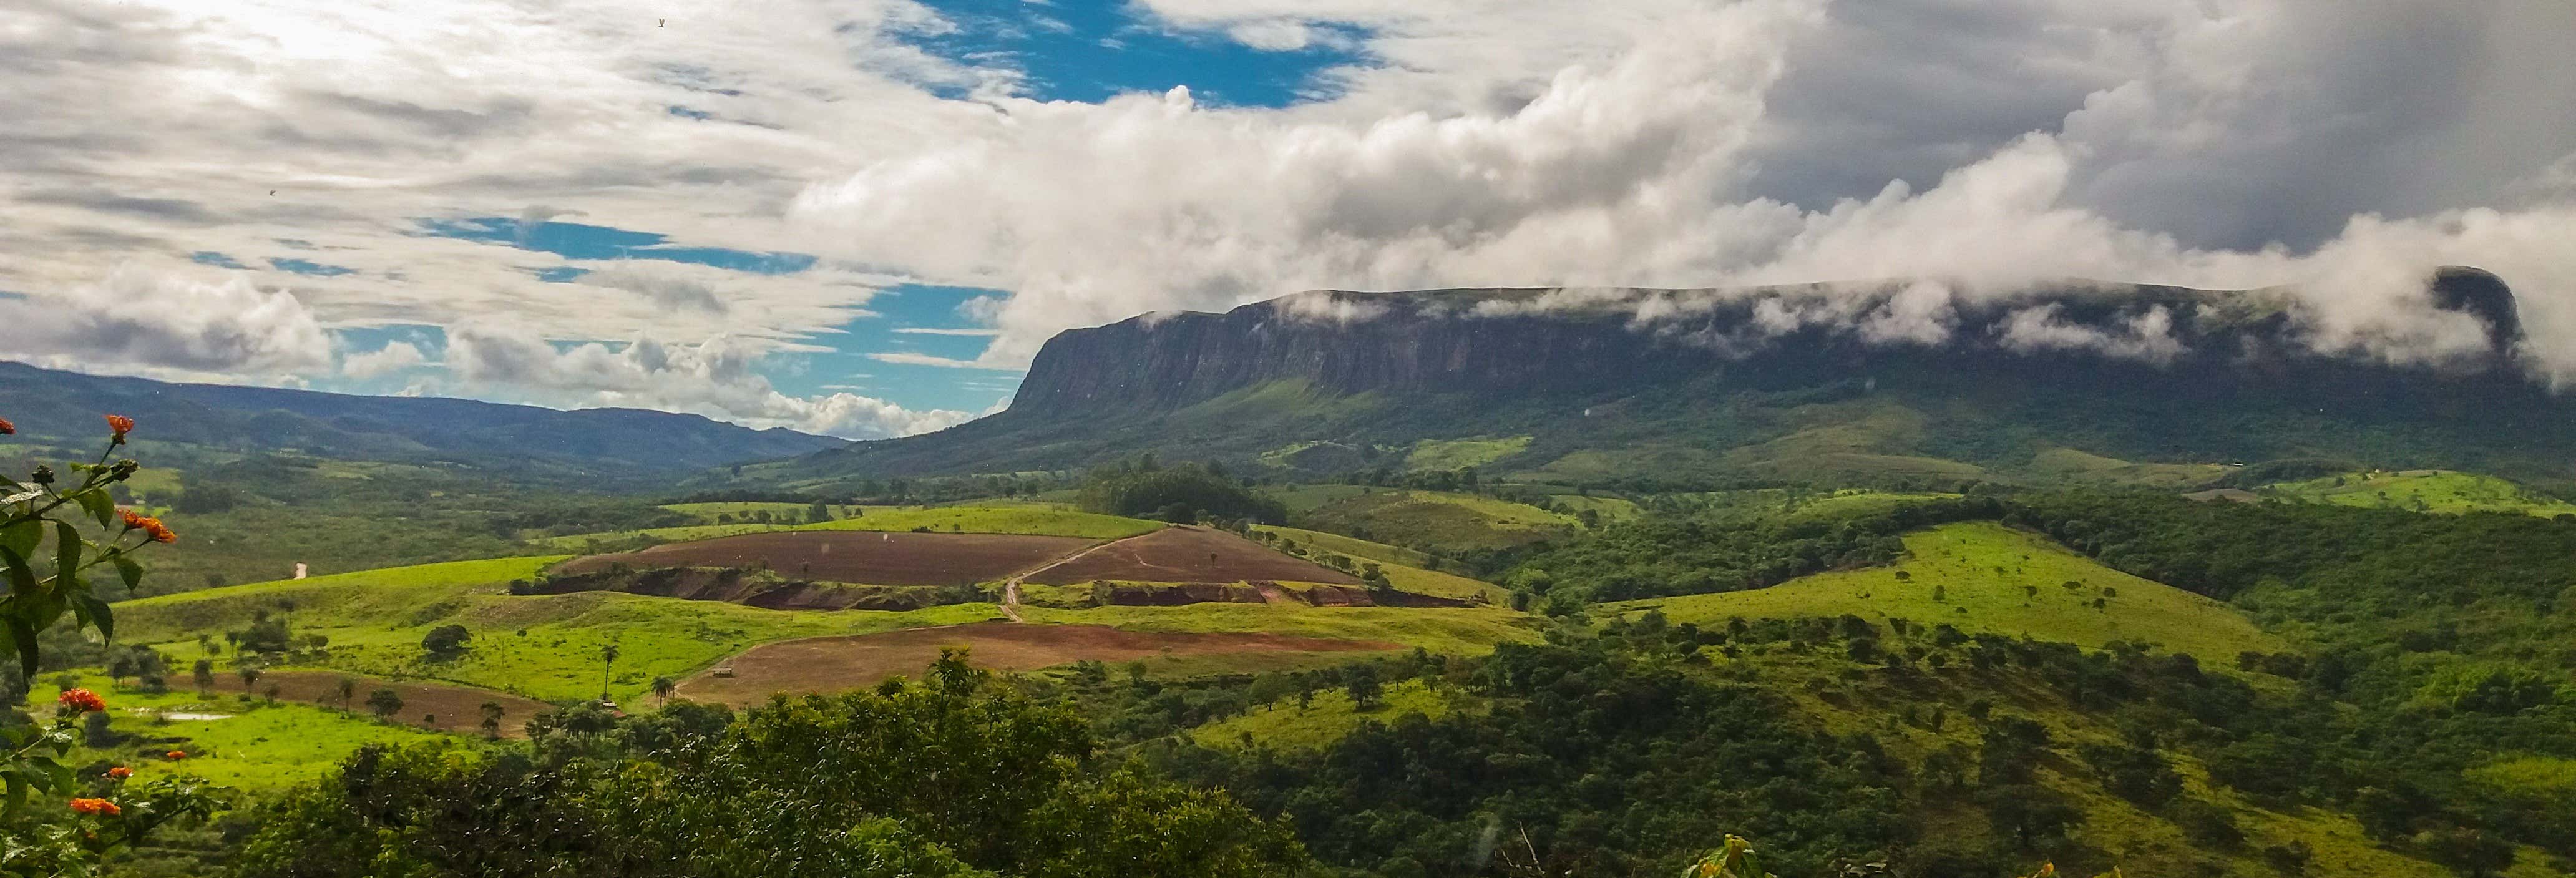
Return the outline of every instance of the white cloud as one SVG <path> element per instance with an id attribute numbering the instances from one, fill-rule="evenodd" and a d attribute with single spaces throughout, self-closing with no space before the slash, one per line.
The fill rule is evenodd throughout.
<path id="1" fill-rule="evenodd" d="M 1605 288 L 1892 279 L 1931 285 L 1887 300 L 1764 302 L 1755 333 L 1831 321 L 1895 343 L 1950 339 L 1951 308 L 2073 276 L 2220 287 L 2299 284 L 2318 347 L 2435 360 L 2474 341 L 2475 327 L 2425 306 L 2419 281 L 2434 264 L 2494 269 L 2518 290 L 2540 369 L 2576 381 L 2576 114 L 2553 112 L 2576 87 L 2571 24 L 2557 3 L 2332 4 L 2306 0 L 2214 0 L 2200 4 L 2034 0 L 1520 2 L 1516 0 L 1138 0 L 1139 29 L 1281 52 L 1332 44 L 1363 59 L 1302 84 L 1320 98 L 1287 108 L 1207 107 L 1176 91 L 1089 104 L 1039 100 L 1008 57 L 938 58 L 914 40 L 961 26 L 913 0 L 749 0 L 666 22 L 611 1 L 386 3 L 21 0 L 0 13 L 0 211 L 3 313 L 55 322 L 0 321 L 0 352 L 85 368 L 265 381 L 331 374 L 329 330 L 397 324 L 509 326 L 467 331 L 478 377 L 432 376 L 452 391 L 680 407 L 761 423 L 806 423 L 818 401 L 771 402 L 761 368 L 861 318 L 879 288 L 908 280 L 1009 289 L 960 306 L 967 322 L 999 334 L 972 362 L 887 351 L 885 361 L 1016 369 L 1054 332 L 1160 310 L 1218 310 L 1303 289 L 1564 285 L 1563 304 Z M 826 260 L 805 273 L 765 275 L 642 259 L 592 261 L 420 233 L 419 219 L 578 220 L 671 235 L 672 246 L 814 251 Z M 120 263 L 161 265 L 203 250 L 250 267 L 228 274 L 185 266 L 127 280 L 167 313 L 110 311 L 100 296 Z M 286 254 L 353 270 L 315 278 L 268 266 Z M 1687 300 L 1621 300 L 1648 326 Z M 578 283 L 541 283 L 538 270 L 591 269 Z M 883 416 L 864 429 L 910 429 L 930 422 Z M 691 347 L 631 339 L 719 339 Z"/>
<path id="2" fill-rule="evenodd" d="M 999 330 L 978 328 L 931 328 L 907 327 L 891 330 L 897 334 L 908 334 L 950 336 L 989 337 L 999 334 Z"/>
<path id="3" fill-rule="evenodd" d="M 874 352 L 867 355 L 870 359 L 888 363 L 969 369 L 1009 369 L 1009 366 L 997 366 L 974 360 L 942 357 L 912 352 Z"/>
<path id="4" fill-rule="evenodd" d="M 721 336 L 696 345 L 668 344 L 646 337 L 616 347 L 596 342 L 559 346 L 514 326 L 469 324 L 449 328 L 446 361 L 453 376 L 470 386 L 526 389 L 535 401 L 562 405 L 636 407 L 695 413 L 760 427 L 782 426 L 852 439 L 882 438 L 936 430 L 970 419 L 965 413 L 941 410 L 916 411 L 878 399 L 842 392 L 807 399 L 778 392 L 754 367 L 759 357 L 756 346 Z"/>
<path id="5" fill-rule="evenodd" d="M 356 379 L 369 379 L 430 364 L 429 358 L 416 344 L 399 341 L 389 341 L 378 350 L 345 355 L 341 363 L 341 373 Z"/>
<path id="6" fill-rule="evenodd" d="M 54 294 L 0 300 L 0 355 L 54 367 L 168 377 L 276 382 L 295 375 L 329 368 L 330 340 L 311 311 L 295 295 L 284 290 L 260 290 L 241 277 L 223 277 L 219 272 L 159 269 L 129 264 L 118 266 L 101 282 L 77 284 Z"/>

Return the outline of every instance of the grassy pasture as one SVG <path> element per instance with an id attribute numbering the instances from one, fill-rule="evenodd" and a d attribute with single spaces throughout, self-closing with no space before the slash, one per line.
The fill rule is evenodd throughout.
<path id="1" fill-rule="evenodd" d="M 1377 705 L 1362 711 L 1343 689 L 1318 689 L 1309 705 L 1301 708 L 1293 696 L 1269 705 L 1257 707 L 1245 714 L 1197 727 L 1187 734 L 1198 744 L 1209 747 L 1241 747 L 1248 738 L 1254 746 L 1283 750 L 1321 748 L 1339 740 L 1364 721 L 1392 722 L 1406 714 L 1419 714 L 1434 720 L 1447 716 L 1467 700 L 1463 695 L 1434 689 L 1419 679 L 1408 679 L 1386 686 Z"/>
<path id="2" fill-rule="evenodd" d="M 1276 534 L 1315 557 L 1320 553 L 1338 554 L 1377 563 L 1392 585 L 1400 591 L 1466 600 L 1481 596 L 1494 603 L 1506 603 L 1509 596 L 1496 586 L 1474 579 L 1429 569 L 1430 557 L 1422 552 L 1341 535 L 1286 527 L 1259 525 L 1254 530 Z"/>
<path id="3" fill-rule="evenodd" d="M 1538 541 L 1561 539 L 1574 533 L 1579 526 L 1573 518 L 1532 506 L 1471 494 L 1409 490 L 1382 490 L 1330 503 L 1298 516 L 1298 521 L 1316 530 L 1365 535 L 1368 539 L 1437 552 L 1503 549 Z"/>
<path id="4" fill-rule="evenodd" d="M 1945 622 L 1969 633 L 1990 632 L 2098 647 L 2115 640 L 2150 643 L 2224 666 L 2246 650 L 2277 651 L 2287 648 L 2233 608 L 2207 598 L 2107 568 L 2042 538 L 1989 522 L 1968 522 L 1927 529 L 1905 536 L 1908 557 L 1893 566 L 1816 574 L 1764 589 L 1604 604 L 1604 611 L 1628 614 L 1659 608 L 1671 621 L 1721 626 L 1734 616 L 1788 618 L 1852 614 L 1878 621 L 1899 616 L 1927 626 Z"/>
<path id="5" fill-rule="evenodd" d="M 1409 449 L 1403 465 L 1408 470 L 1454 470 L 1466 467 L 1481 467 L 1522 452 L 1534 438 L 1527 435 L 1477 439 L 1421 440 Z"/>
<path id="6" fill-rule="evenodd" d="M 2352 506 L 2405 509 L 2452 514 L 2482 511 L 2520 513 L 2546 517 L 2576 513 L 2576 504 L 2533 493 L 2509 481 L 2491 476 L 2444 470 L 2411 470 L 2359 472 L 2271 486 L 2266 492 L 2294 500 Z"/>

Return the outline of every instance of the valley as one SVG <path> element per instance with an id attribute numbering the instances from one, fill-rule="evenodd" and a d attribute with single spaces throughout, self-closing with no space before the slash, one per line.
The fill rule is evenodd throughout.
<path id="1" fill-rule="evenodd" d="M 1802 875 L 1870 856 L 1900 875 L 2025 875 L 2037 865 L 2144 875 L 2555 876 L 2576 856 L 2576 830 L 2560 809 L 2576 754 L 2572 505 L 2563 460 L 2463 438 L 2456 408 L 2393 416 L 2361 442 L 2338 442 L 2336 420 L 2269 419 L 2266 398 L 2219 392 L 2204 435 L 2182 444 L 2136 409 L 2081 400 L 2091 376 L 1981 354 L 1940 364 L 1746 360 L 1693 377 L 1597 357 L 1582 367 L 1654 378 L 1629 387 L 1551 379 L 1510 400 L 1455 392 L 1536 380 L 1516 365 L 1473 360 L 1437 393 L 1349 364 L 1299 376 L 1258 369 L 1148 399 L 1121 400 L 1069 354 L 1047 354 L 1012 411 L 940 433 L 642 475 L 628 461 L 556 459 L 540 468 L 400 449 L 137 444 L 175 459 L 97 494 L 188 535 L 110 604 L 114 638 L 48 632 L 20 704 L 86 688 L 111 707 L 74 736 L 66 761 L 132 767 L 137 784 L 197 778 L 226 787 L 247 832 L 341 834 L 289 816 L 362 771 L 459 815 L 517 813 L 506 784 L 554 785 L 617 798 L 611 765 L 685 771 L 695 746 L 751 757 L 834 723 L 974 722 L 1064 736 L 1066 777 L 1122 772 L 1225 799 L 1238 825 L 1275 828 L 1321 876 L 1507 873 L 1439 870 L 1506 826 L 1527 854 L 1580 874 L 1669 874 L 1730 833 L 1756 837 Z M 2493 376 L 2337 371 L 2306 362 L 2284 367 L 2316 386 L 2517 398 Z M 135 853 L 133 876 L 231 857 L 209 823 Z M 1600 325 L 1515 328 L 1591 350 Z M 500 786 L 430 780 L 468 764 Z M 125 537 L 105 515 L 66 531 Z M 843 741 L 862 750 L 904 738 L 868 732 Z M 2200 343 L 2253 329 L 2206 326 Z"/>

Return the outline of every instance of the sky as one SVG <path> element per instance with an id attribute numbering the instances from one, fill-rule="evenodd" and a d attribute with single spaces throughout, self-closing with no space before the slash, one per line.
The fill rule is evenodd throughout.
<path id="1" fill-rule="evenodd" d="M 2319 347 L 2408 360 L 2463 342 L 2426 305 L 2421 280 L 2439 264 L 2484 266 L 2516 288 L 2540 378 L 2576 382 L 2576 62 L 2576 5 L 2559 0 L 2349 3 L 2326 0 L 1627 0 L 1614 4 L 1520 0 L 724 0 L 659 6 L 627 0 L 14 0 L 0 10 L 0 358 L 105 374 L 588 407 L 638 406 L 860 439 L 927 432 L 1001 409 L 1038 348 L 1056 332 L 1167 310 L 1221 310 L 1302 290 L 1490 286 L 1718 286 L 1928 278 L 1915 313 L 1939 315 L 1949 297 L 2005 295 L 2072 278 L 2297 291 Z"/>

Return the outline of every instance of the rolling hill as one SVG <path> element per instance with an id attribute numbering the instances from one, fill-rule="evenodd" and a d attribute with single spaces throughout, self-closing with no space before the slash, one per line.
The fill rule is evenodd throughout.
<path id="1" fill-rule="evenodd" d="M 453 464 L 518 476 L 661 477 L 743 462 L 803 454 L 844 444 L 839 440 L 781 429 L 755 430 L 692 415 L 629 409 L 563 410 L 445 398 L 347 395 L 290 389 L 172 383 L 136 378 L 92 376 L 0 361 L 0 407 L 29 439 L 56 440 L 83 447 L 97 438 L 102 413 L 129 415 L 146 426 L 136 437 L 147 449 L 169 442 L 235 453 L 286 451 L 328 459 Z"/>

